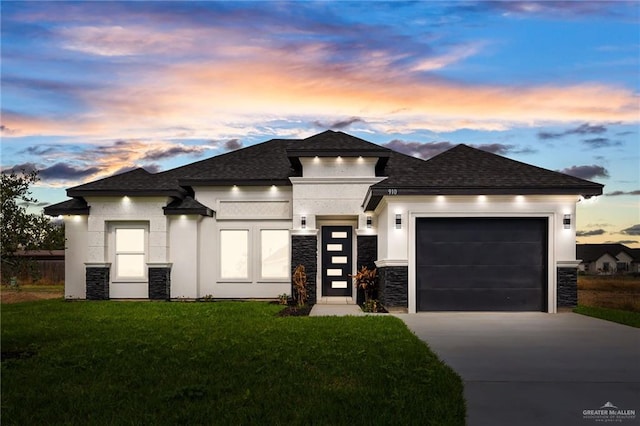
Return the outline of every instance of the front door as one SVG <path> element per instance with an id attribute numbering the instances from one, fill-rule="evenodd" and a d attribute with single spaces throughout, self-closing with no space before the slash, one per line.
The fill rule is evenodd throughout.
<path id="1" fill-rule="evenodd" d="M 352 273 L 352 227 L 348 226 L 322 226 L 322 272 L 323 296 L 352 296 L 352 277 L 348 276 Z"/>

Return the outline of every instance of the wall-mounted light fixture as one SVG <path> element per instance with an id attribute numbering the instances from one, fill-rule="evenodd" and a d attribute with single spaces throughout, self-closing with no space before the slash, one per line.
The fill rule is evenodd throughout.
<path id="1" fill-rule="evenodd" d="M 401 229 L 402 227 L 402 215 L 400 214 L 396 214 L 395 219 L 395 225 L 396 229 Z"/>
<path id="2" fill-rule="evenodd" d="M 306 216 L 301 216 L 301 227 L 302 229 L 306 229 Z"/>
<path id="3" fill-rule="evenodd" d="M 367 216 L 366 219 L 366 227 L 368 228 L 372 228 L 372 218 L 371 216 Z"/>
<path id="4" fill-rule="evenodd" d="M 571 227 L 571 215 L 569 214 L 565 214 L 563 220 L 564 229 L 570 229 Z"/>

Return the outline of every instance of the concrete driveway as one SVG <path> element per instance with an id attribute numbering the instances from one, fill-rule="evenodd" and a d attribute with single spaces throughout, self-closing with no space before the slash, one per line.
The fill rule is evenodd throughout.
<path id="1" fill-rule="evenodd" d="M 465 385 L 465 397 L 467 401 L 467 424 L 471 426 L 530 425 L 586 425 L 607 422 L 624 425 L 640 424 L 640 329 L 625 326 L 572 313 L 549 314 L 543 313 L 447 313 L 396 315 L 445 362 L 461 375 Z M 608 412 L 615 408 L 600 408 L 611 402 L 619 410 L 635 410 L 635 419 L 627 412 L 618 411 L 618 417 Z M 606 410 L 604 417 L 584 410 Z"/>

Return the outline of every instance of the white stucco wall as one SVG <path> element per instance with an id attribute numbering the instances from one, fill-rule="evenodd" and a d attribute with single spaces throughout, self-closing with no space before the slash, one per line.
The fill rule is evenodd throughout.
<path id="1" fill-rule="evenodd" d="M 167 226 L 168 220 L 163 211 L 163 207 L 167 205 L 168 197 L 124 197 L 86 197 L 85 199 L 90 207 L 90 214 L 88 218 L 88 251 L 87 262 L 109 262 L 109 255 L 105 242 L 108 224 L 112 222 L 149 222 L 149 245 L 148 262 L 167 262 L 168 251 Z"/>
<path id="2" fill-rule="evenodd" d="M 147 263 L 168 263 L 168 218 L 164 215 L 163 208 L 170 200 L 166 197 L 124 197 L 84 197 L 90 207 L 90 213 L 88 217 L 87 250 L 86 262 L 90 264 L 111 263 L 112 269 L 114 261 L 112 244 L 109 244 L 109 234 L 115 224 L 139 223 L 144 225 L 148 231 L 147 240 Z M 148 298 L 148 283 L 139 281 L 133 282 L 114 282 L 113 268 L 110 275 L 110 298 Z"/>
<path id="3" fill-rule="evenodd" d="M 177 215 L 173 216 L 169 216 L 169 262 L 172 264 L 171 269 L 171 298 L 181 298 L 194 299 L 200 297 L 199 292 L 199 265 L 200 261 L 199 252 L 199 226 L 203 216 L 197 215 Z"/>
<path id="4" fill-rule="evenodd" d="M 360 157 L 356 158 L 350 157 L 304 157 L 299 159 L 303 167 L 303 177 L 307 178 L 322 177 L 375 177 L 375 166 L 378 160 L 377 158 L 366 158 Z"/>
<path id="5" fill-rule="evenodd" d="M 64 293 L 66 299 L 82 299 L 86 298 L 85 274 L 85 263 L 87 259 L 88 229 L 88 216 L 80 215 L 73 215 L 69 216 L 64 216 L 65 230 L 65 278 Z"/>
<path id="6" fill-rule="evenodd" d="M 384 198 L 375 211 L 381 223 L 378 243 L 379 265 L 400 265 L 405 264 L 409 266 L 409 312 L 415 312 L 415 220 L 420 217 L 537 217 L 548 218 L 548 293 L 549 297 L 548 304 L 550 312 L 555 312 L 556 300 L 556 266 L 575 265 L 575 207 L 578 197 L 574 196 L 427 196 L 417 197 L 395 196 Z M 402 229 L 395 229 L 395 214 L 402 214 Z M 563 219 L 565 214 L 571 215 L 571 226 L 568 230 L 564 228 Z"/>
<path id="7" fill-rule="evenodd" d="M 277 229 L 290 230 L 292 226 L 292 192 L 290 186 L 259 186 L 253 187 L 241 186 L 235 187 L 194 187 L 196 200 L 216 211 L 215 218 L 203 217 L 199 223 L 198 260 L 198 297 L 212 296 L 216 298 L 276 298 L 279 294 L 291 292 L 290 278 L 275 280 L 264 280 L 259 277 L 260 247 L 260 230 Z M 250 231 L 249 250 L 250 263 L 248 279 L 231 282 L 220 277 L 220 232 L 224 229 L 245 229 Z"/>
<path id="8" fill-rule="evenodd" d="M 300 158 L 303 168 L 303 176 L 291 178 L 293 199 L 293 217 L 294 229 L 300 229 L 301 217 L 306 217 L 307 229 L 317 229 L 316 218 L 358 217 L 358 229 L 365 232 L 367 215 L 375 216 L 370 212 L 364 212 L 362 206 L 365 197 L 370 186 L 385 179 L 375 176 L 375 166 L 378 158 L 351 158 L 331 157 L 329 158 Z M 374 217 L 374 223 L 378 222 Z"/>

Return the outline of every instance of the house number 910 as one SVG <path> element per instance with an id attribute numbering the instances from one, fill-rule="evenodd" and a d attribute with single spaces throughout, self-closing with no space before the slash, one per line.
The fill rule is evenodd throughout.
<path id="1" fill-rule="evenodd" d="M 396 195 L 398 194 L 398 190 L 396 189 L 388 189 L 388 195 Z"/>

